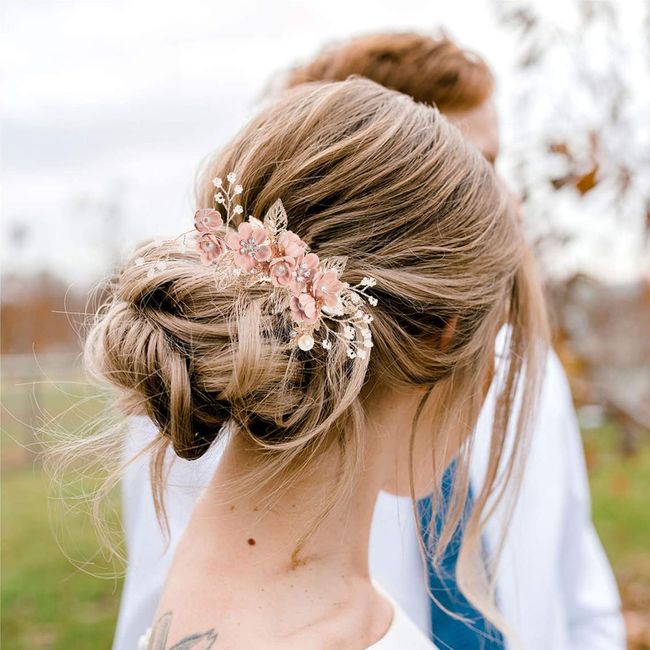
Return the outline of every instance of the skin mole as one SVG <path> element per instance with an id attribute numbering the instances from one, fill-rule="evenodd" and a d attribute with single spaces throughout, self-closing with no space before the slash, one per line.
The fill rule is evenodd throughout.
<path id="1" fill-rule="evenodd" d="M 253 538 L 249 538 L 247 541 L 247 542 L 250 546 L 254 546 L 256 544 L 256 540 Z"/>

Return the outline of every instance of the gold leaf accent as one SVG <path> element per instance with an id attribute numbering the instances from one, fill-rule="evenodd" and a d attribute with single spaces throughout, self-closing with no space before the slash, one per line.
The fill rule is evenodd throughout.
<path id="1" fill-rule="evenodd" d="M 348 258 L 347 256 L 333 256 L 328 258 L 321 260 L 321 267 L 325 270 L 335 270 L 339 278 L 344 271 L 347 264 Z"/>
<path id="2" fill-rule="evenodd" d="M 265 227 L 272 236 L 276 236 L 283 231 L 287 229 L 288 225 L 288 217 L 285 209 L 280 199 L 277 199 L 268 210 L 264 218 L 263 226 Z"/>

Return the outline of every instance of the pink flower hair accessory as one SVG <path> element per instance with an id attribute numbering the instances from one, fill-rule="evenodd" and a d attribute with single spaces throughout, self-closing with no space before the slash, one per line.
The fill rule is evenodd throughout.
<path id="1" fill-rule="evenodd" d="M 196 231 L 204 233 L 218 230 L 223 225 L 223 221 L 221 215 L 217 210 L 211 209 L 199 209 L 195 214 L 194 220 Z"/>
<path id="2" fill-rule="evenodd" d="M 309 325 L 315 325 L 319 317 L 319 311 L 317 302 L 313 295 L 306 292 L 291 296 L 290 303 L 291 312 L 294 322 L 300 325 L 304 324 Z"/>
<path id="3" fill-rule="evenodd" d="M 293 282 L 292 287 L 296 293 L 304 291 L 311 285 L 312 281 L 320 267 L 320 261 L 317 255 L 313 253 L 301 254 L 295 260 L 295 266 L 293 274 Z"/>
<path id="4" fill-rule="evenodd" d="M 270 246 L 268 245 L 269 237 L 264 227 L 257 227 L 251 223 L 244 222 L 240 224 L 237 230 L 228 232 L 225 237 L 225 242 L 228 248 L 234 252 L 234 262 L 241 269 L 245 271 L 250 271 L 259 270 L 259 263 L 271 261 L 272 255 Z"/>
<path id="5" fill-rule="evenodd" d="M 318 271 L 314 276 L 312 283 L 312 292 L 316 300 L 320 301 L 321 305 L 332 309 L 336 309 L 342 290 L 346 287 L 338 278 L 336 270 L 328 270 L 326 271 Z"/>
<path id="6" fill-rule="evenodd" d="M 292 232 L 287 230 L 278 234 L 277 241 L 278 248 L 282 251 L 285 256 L 296 258 L 305 253 L 307 247 L 305 243 L 301 240 L 299 236 Z"/>
<path id="7" fill-rule="evenodd" d="M 219 258 L 224 252 L 226 248 L 224 240 L 211 232 L 205 232 L 198 238 L 197 243 L 198 249 L 200 253 L 202 263 L 207 266 L 211 265 L 213 261 Z"/>
<path id="8" fill-rule="evenodd" d="M 293 284 L 296 265 L 296 259 L 290 256 L 286 255 L 285 256 L 273 258 L 269 264 L 269 273 L 272 283 L 278 287 L 289 287 Z"/>
<path id="9" fill-rule="evenodd" d="M 287 317 L 292 325 L 291 336 L 300 350 L 308 351 L 314 348 L 318 339 L 322 348 L 327 351 L 336 343 L 343 346 L 349 359 L 365 359 L 373 345 L 370 326 L 373 319 L 366 306 L 376 306 L 378 300 L 367 291 L 376 284 L 372 277 L 365 277 L 354 287 L 340 279 L 348 259 L 344 257 L 319 258 L 298 235 L 288 229 L 288 217 L 281 200 L 274 201 L 262 220 L 250 215 L 243 219 L 244 210 L 238 199 L 244 188 L 236 182 L 236 174 L 231 172 L 225 179 L 215 178 L 214 207 L 198 209 L 194 217 L 194 236 L 188 244 L 183 234 L 183 241 L 200 254 L 202 264 L 214 268 L 216 289 L 221 290 L 239 281 L 246 287 L 255 284 L 265 284 L 278 300 L 277 304 L 286 306 Z M 165 270 L 168 259 L 157 259 L 148 269 L 148 275 Z M 139 266 L 147 263 L 143 257 L 134 262 Z"/>

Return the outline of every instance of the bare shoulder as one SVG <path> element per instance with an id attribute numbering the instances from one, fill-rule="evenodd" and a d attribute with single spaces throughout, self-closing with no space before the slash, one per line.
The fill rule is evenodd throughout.
<path id="1" fill-rule="evenodd" d="M 176 598 L 165 598 L 154 622 L 140 642 L 138 650 L 245 650 L 263 647 L 271 650 L 288 647 L 277 643 L 272 626 L 265 620 L 260 620 L 258 612 L 239 606 L 235 608 L 215 594 L 197 589 L 194 593 L 187 593 L 184 600 Z M 201 593 L 201 598 L 197 598 L 197 593 Z"/>
<path id="2" fill-rule="evenodd" d="M 216 593 L 198 589 L 188 591 L 183 599 L 166 597 L 153 625 L 140 642 L 138 650 L 258 650 L 261 646 L 266 650 L 284 650 L 288 648 L 307 648 L 318 650 L 329 648 L 361 649 L 369 647 L 386 633 L 393 617 L 392 605 L 374 592 L 369 596 L 332 602 L 326 597 L 317 597 L 310 603 L 310 597 L 302 592 L 302 604 L 274 592 L 272 598 L 256 598 L 250 593 L 243 598 L 231 587 L 229 597 L 225 598 Z"/>

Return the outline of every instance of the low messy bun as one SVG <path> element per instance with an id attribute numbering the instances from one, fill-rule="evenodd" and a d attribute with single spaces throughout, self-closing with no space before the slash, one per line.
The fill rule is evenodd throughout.
<path id="1" fill-rule="evenodd" d="M 201 276 L 188 277 L 176 264 L 163 273 L 151 274 L 147 264 L 126 267 L 116 281 L 113 299 L 104 309 L 87 342 L 86 351 L 87 364 L 113 384 L 125 391 L 119 394 L 123 409 L 129 414 L 140 414 L 149 416 L 180 457 L 191 459 L 199 457 L 212 442 L 227 418 L 227 405 L 215 394 L 206 392 L 205 382 L 188 352 L 187 342 L 189 333 L 188 324 L 182 315 L 189 305 L 183 305 L 183 287 L 191 281 L 193 303 L 200 296 Z M 219 346 L 218 333 L 212 332 L 211 340 Z"/>
<path id="2" fill-rule="evenodd" d="M 257 447 L 271 449 L 303 448 L 309 441 L 324 435 L 351 399 L 337 393 L 338 406 L 323 408 L 337 384 L 330 375 L 337 372 L 347 376 L 346 386 L 350 384 L 351 368 L 365 365 L 360 359 L 354 364 L 336 344 L 326 357 L 329 374 L 315 371 L 323 365 L 322 355 L 301 352 L 291 341 L 287 305 L 281 305 L 267 290 L 234 286 L 217 290 L 213 273 L 200 263 L 198 254 L 175 242 L 148 246 L 139 251 L 116 278 L 112 299 L 102 311 L 85 347 L 88 366 L 121 390 L 121 406 L 126 413 L 148 415 L 177 456 L 191 460 L 202 456 L 219 434 L 230 428 L 244 433 Z M 361 371 L 353 396 L 357 396 L 363 375 Z"/>

